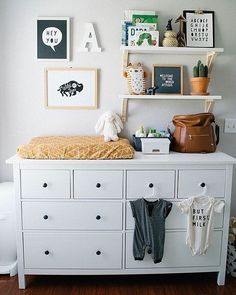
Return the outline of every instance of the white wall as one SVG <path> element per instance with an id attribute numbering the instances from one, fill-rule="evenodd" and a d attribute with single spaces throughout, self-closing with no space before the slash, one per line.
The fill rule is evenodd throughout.
<path id="1" fill-rule="evenodd" d="M 1 64 L 0 71 L 0 181 L 12 179 L 11 167 L 5 165 L 5 160 L 14 154 L 18 145 L 28 142 L 32 137 L 41 135 L 94 134 L 94 126 L 99 115 L 108 109 L 112 109 L 119 113 L 121 103 L 117 95 L 126 91 L 126 81 L 121 76 L 121 54 L 120 49 L 121 23 L 124 9 L 148 9 L 158 11 L 161 35 L 165 28 L 168 18 L 176 18 L 185 9 L 196 9 L 201 8 L 215 11 L 216 47 L 225 47 L 225 53 L 217 58 L 211 85 L 211 93 L 223 95 L 223 100 L 217 103 L 214 111 L 217 119 L 221 126 L 221 139 L 219 149 L 236 157 L 236 136 L 222 133 L 224 117 L 236 117 L 235 99 L 236 85 L 236 56 L 235 52 L 236 44 L 236 39 L 233 32 L 235 22 L 236 2 L 232 0 L 175 0 L 147 0 L 143 1 L 133 0 L 121 0 L 117 1 L 105 0 L 49 0 L 0 0 L 0 34 L 1 38 L 0 47 Z M 45 67 L 97 67 L 99 71 L 99 110 L 47 110 L 43 108 L 44 92 L 44 81 L 43 71 Z M 45 62 L 36 60 L 36 20 L 37 16 L 70 16 L 72 21 L 72 57 L 71 62 Z M 136 128 L 141 124 L 147 127 L 165 128 L 174 114 L 179 114 L 201 112 L 203 105 L 198 102 L 193 102 L 155 101 L 157 102 L 131 103 L 129 109 L 129 117 L 123 135 L 130 137 Z M 149 72 L 153 63 L 185 64 L 185 91 L 189 90 L 188 79 L 191 68 L 198 58 L 203 58 L 196 56 L 143 56 L 133 57 L 138 61 L 143 62 Z M 100 54 L 77 53 L 77 49 L 83 34 L 83 27 L 84 22 L 95 22 L 101 46 L 106 49 Z M 236 174 L 235 172 L 233 191 L 233 211 L 236 215 Z"/>

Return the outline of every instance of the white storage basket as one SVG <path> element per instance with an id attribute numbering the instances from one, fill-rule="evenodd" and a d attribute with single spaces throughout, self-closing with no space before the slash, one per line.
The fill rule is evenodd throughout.
<path id="1" fill-rule="evenodd" d="M 169 138 L 141 138 L 142 148 L 142 152 L 145 154 L 168 154 L 169 152 L 170 141 Z"/>

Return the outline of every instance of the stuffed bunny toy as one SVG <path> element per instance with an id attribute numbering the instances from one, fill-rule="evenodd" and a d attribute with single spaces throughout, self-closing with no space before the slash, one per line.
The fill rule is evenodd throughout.
<path id="1" fill-rule="evenodd" d="M 96 124 L 95 129 L 96 133 L 101 133 L 99 134 L 104 135 L 104 140 L 105 142 L 112 141 L 116 141 L 119 139 L 117 135 L 119 133 L 120 133 L 123 128 L 123 124 L 120 118 L 115 112 L 111 111 L 107 111 L 101 116 Z"/>

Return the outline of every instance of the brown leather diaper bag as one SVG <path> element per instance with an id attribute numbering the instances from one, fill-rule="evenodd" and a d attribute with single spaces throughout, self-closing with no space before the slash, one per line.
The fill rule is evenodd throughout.
<path id="1" fill-rule="evenodd" d="M 210 153 L 215 152 L 217 145 L 219 141 L 219 126 L 215 124 L 215 116 L 211 113 L 197 113 L 199 114 L 185 115 L 177 115 L 173 117 L 172 121 L 175 127 L 175 130 L 173 134 L 173 139 L 172 150 L 179 152 L 188 153 Z"/>

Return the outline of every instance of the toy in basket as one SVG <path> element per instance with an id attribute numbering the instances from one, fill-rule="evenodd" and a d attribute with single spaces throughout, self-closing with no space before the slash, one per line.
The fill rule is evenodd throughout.
<path id="1" fill-rule="evenodd" d="M 229 231 L 229 235 L 227 259 L 227 273 L 234 277 L 236 277 L 236 217 L 231 217 L 230 222 Z"/>
<path id="2" fill-rule="evenodd" d="M 157 132 L 156 129 L 150 128 L 148 132 L 148 136 L 143 126 L 141 126 L 135 133 L 135 135 L 133 135 L 133 144 L 136 151 L 140 151 L 145 154 L 151 154 L 155 155 L 160 154 L 168 154 L 171 141 L 171 139 L 170 134 L 165 131 L 161 131 Z"/>

